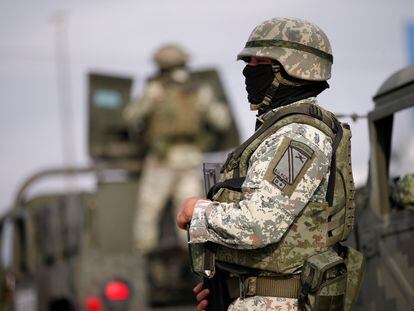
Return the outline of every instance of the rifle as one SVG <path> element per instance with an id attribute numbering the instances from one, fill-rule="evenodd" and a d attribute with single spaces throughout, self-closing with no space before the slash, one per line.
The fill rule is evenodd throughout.
<path id="1" fill-rule="evenodd" d="M 192 271 L 203 278 L 204 288 L 210 289 L 210 294 L 208 298 L 208 302 L 207 311 L 226 311 L 231 302 L 228 290 L 227 279 L 228 273 L 216 266 L 215 257 L 215 244 L 208 242 L 207 243 L 193 244 L 189 244 L 189 248 L 191 267 Z M 209 190 L 218 182 L 220 174 L 221 164 L 215 163 L 204 163 L 203 167 L 204 185 L 205 193 L 208 199 L 213 199 L 208 196 Z"/>

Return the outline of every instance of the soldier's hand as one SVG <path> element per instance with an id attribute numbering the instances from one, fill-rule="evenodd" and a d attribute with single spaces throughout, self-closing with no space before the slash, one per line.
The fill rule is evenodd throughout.
<path id="1" fill-rule="evenodd" d="M 182 205 L 176 219 L 177 224 L 180 229 L 186 230 L 187 224 L 191 221 L 195 205 L 198 200 L 202 199 L 204 198 L 196 197 L 192 197 L 188 199 L 182 204 Z"/>
<path id="2" fill-rule="evenodd" d="M 197 309 L 199 311 L 205 311 L 208 304 L 208 300 L 206 299 L 209 294 L 209 289 L 203 289 L 203 283 L 201 282 L 194 287 L 193 292 L 195 293 L 197 301 L 199 302 Z"/>

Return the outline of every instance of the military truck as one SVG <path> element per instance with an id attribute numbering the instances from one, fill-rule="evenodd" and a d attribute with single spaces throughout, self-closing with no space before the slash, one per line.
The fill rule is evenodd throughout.
<path id="1" fill-rule="evenodd" d="M 49 169 L 44 170 L 28 178 L 19 189 L 12 210 L 1 220 L 3 237 L 1 245 L 5 260 L 2 265 L 5 275 L 5 285 L 8 303 L 15 310 L 132 310 L 143 309 L 148 305 L 146 274 L 142 256 L 134 252 L 132 240 L 132 222 L 135 205 L 135 195 L 140 169 L 140 149 L 129 139 L 122 123 L 122 109 L 129 102 L 132 79 L 91 74 L 89 78 L 90 90 L 89 94 L 90 136 L 89 153 L 94 163 L 91 167 L 78 168 L 74 167 Z M 56 182 L 57 179 L 62 179 L 65 187 L 62 191 L 43 194 L 33 194 L 33 188 L 46 181 Z M 94 180 L 94 187 L 90 189 L 80 186 L 85 175 Z"/>
<path id="2" fill-rule="evenodd" d="M 369 176 L 366 186 L 358 189 L 356 197 L 357 211 L 356 224 L 354 230 L 355 243 L 358 249 L 362 251 L 366 258 L 366 271 L 357 307 L 358 310 L 414 310 L 414 211 L 407 208 L 414 203 L 414 181 L 410 184 L 398 182 L 406 179 L 414 174 L 414 164 L 409 165 L 405 172 L 400 172 L 401 176 L 393 176 L 390 167 L 397 151 L 392 149 L 393 127 L 398 126 L 394 121 L 396 115 L 400 113 L 412 114 L 414 103 L 414 65 L 397 72 L 385 80 L 374 97 L 375 107 L 368 115 L 370 142 Z M 397 194 L 405 192 L 405 199 Z M 404 130 L 409 132 L 409 127 Z"/>
<path id="3" fill-rule="evenodd" d="M 90 305 L 108 305 L 109 311 L 120 306 L 130 306 L 135 309 L 145 306 L 145 273 L 136 267 L 142 266 L 142 258 L 133 252 L 131 237 L 126 231 L 120 230 L 120 226 L 128 228 L 128 218 L 133 213 L 127 209 L 134 203 L 132 197 L 127 195 L 128 188 L 134 187 L 134 181 L 127 180 L 114 182 L 108 181 L 99 185 L 95 191 L 83 191 L 75 190 L 70 192 L 28 196 L 30 189 L 39 182 L 57 176 L 67 177 L 71 175 L 96 174 L 100 172 L 93 168 L 67 168 L 46 170 L 31 177 L 21 188 L 17 197 L 13 211 L 2 220 L 4 230 L 11 232 L 12 243 L 3 251 L 11 258 L 7 260 L 11 265 L 5 265 L 11 284 L 14 310 L 67 310 L 90 309 Z M 110 223 L 108 212 L 115 201 L 117 213 L 113 213 Z"/>
<path id="4" fill-rule="evenodd" d="M 122 112 L 130 100 L 132 78 L 92 73 L 89 76 L 89 153 L 94 165 L 87 167 L 75 167 L 46 169 L 28 178 L 21 186 L 11 210 L 0 219 L 0 310 L 30 311 L 35 310 L 140 310 L 173 306 L 174 310 L 184 310 L 186 305 L 194 307 L 194 298 L 190 292 L 196 281 L 189 268 L 187 252 L 180 248 L 171 237 L 175 235 L 173 217 L 167 208 L 161 218 L 160 247 L 145 258 L 134 249 L 132 229 L 136 203 L 136 196 L 141 169 L 141 161 L 145 153 L 145 146 L 139 144 L 142 133 L 129 131 L 122 117 Z M 193 73 L 193 78 L 210 84 L 222 101 L 228 103 L 218 73 L 213 69 Z M 209 150 L 218 150 L 238 144 L 238 134 L 234 121 L 228 137 L 215 137 Z M 58 180 L 64 183 L 63 190 L 39 194 L 34 191 L 39 184 Z M 92 187 L 84 187 L 85 179 L 93 180 Z"/>

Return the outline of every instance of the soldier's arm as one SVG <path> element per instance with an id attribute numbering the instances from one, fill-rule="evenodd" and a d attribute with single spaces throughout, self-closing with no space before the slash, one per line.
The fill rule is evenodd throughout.
<path id="1" fill-rule="evenodd" d="M 218 100 L 210 86 L 204 85 L 200 88 L 199 95 L 201 108 L 204 114 L 206 121 L 217 130 L 221 131 L 225 131 L 230 127 L 231 123 L 231 116 L 226 104 Z"/>
<path id="2" fill-rule="evenodd" d="M 154 81 L 149 83 L 146 87 L 144 91 L 144 95 L 137 100 L 126 106 L 125 110 L 123 112 L 123 116 L 128 125 L 134 127 L 138 125 L 145 120 L 148 115 L 153 111 L 154 107 L 158 101 L 162 100 L 163 92 L 162 85 L 158 82 Z"/>
<path id="3" fill-rule="evenodd" d="M 190 243 L 201 243 L 210 241 L 234 248 L 247 249 L 258 248 L 278 242 L 317 190 L 321 193 L 319 200 L 323 200 L 328 177 L 332 150 L 331 139 L 315 128 L 307 125 L 292 124 L 284 127 L 266 139 L 258 148 L 252 156 L 246 179 L 242 186 L 243 196 L 241 201 L 237 203 L 222 203 L 205 200 L 200 200 L 196 202 L 190 227 Z"/>

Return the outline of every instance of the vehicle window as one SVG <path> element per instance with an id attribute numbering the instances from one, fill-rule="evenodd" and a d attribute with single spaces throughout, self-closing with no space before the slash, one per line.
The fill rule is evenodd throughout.
<path id="1" fill-rule="evenodd" d="M 94 92 L 93 97 L 93 101 L 95 106 L 100 108 L 113 109 L 118 109 L 122 104 L 122 96 L 120 92 L 116 90 L 106 89 L 99 89 Z"/>

